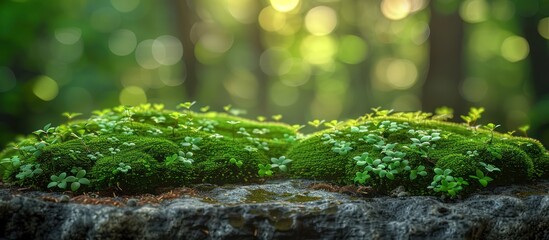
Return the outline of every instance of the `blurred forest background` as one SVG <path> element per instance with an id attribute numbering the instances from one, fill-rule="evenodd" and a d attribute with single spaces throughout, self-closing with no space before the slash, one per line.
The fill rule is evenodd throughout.
<path id="1" fill-rule="evenodd" d="M 247 117 L 283 114 L 283 121 L 293 124 L 303 124 L 312 119 L 341 120 L 360 116 L 377 106 L 398 111 L 433 111 L 436 107 L 445 106 L 453 108 L 456 122 L 472 106 L 486 108 L 481 123 L 493 122 L 502 125 L 499 131 L 512 131 L 525 124 L 530 125 L 529 135 L 540 139 L 549 146 L 549 0 L 186 0 L 147 1 L 143 0 L 1 0 L 0 8 L 0 148 L 18 134 L 26 134 L 49 123 L 57 125 L 63 122 L 62 112 L 79 112 L 84 113 L 121 104 L 132 105 L 148 102 L 161 103 L 172 109 L 180 102 L 198 100 L 198 106 L 210 105 L 212 110 L 220 110 L 225 105 L 247 110 Z"/>

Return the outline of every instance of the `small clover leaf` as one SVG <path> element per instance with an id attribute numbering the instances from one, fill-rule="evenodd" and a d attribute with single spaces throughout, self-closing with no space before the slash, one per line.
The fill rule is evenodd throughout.
<path id="1" fill-rule="evenodd" d="M 273 173 L 271 169 L 271 165 L 269 164 L 258 164 L 259 169 L 258 173 L 260 177 L 267 176 L 272 176 Z"/>

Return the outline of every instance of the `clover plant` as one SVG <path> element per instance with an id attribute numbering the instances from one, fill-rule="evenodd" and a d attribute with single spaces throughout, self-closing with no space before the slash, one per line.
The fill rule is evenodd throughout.
<path id="1" fill-rule="evenodd" d="M 271 176 L 273 175 L 273 171 L 271 170 L 272 166 L 269 164 L 258 164 L 259 169 L 258 171 L 258 175 L 261 177 L 267 176 Z"/>
<path id="2" fill-rule="evenodd" d="M 74 170 L 70 170 L 76 175 L 74 176 L 67 176 L 67 175 L 66 171 L 58 175 L 53 175 L 50 177 L 51 181 L 48 185 L 47 188 L 57 187 L 62 189 L 66 188 L 68 183 L 71 183 L 71 191 L 75 192 L 76 191 L 82 186 L 80 185 L 89 185 L 90 181 L 86 178 L 85 179 L 86 172 L 83 168 L 78 170 L 72 169 Z"/>
<path id="3" fill-rule="evenodd" d="M 44 171 L 40 168 L 40 164 L 26 164 L 21 166 L 20 167 L 20 171 L 16 176 L 17 179 L 23 180 L 25 179 L 34 177 L 34 176 L 42 173 Z"/>
<path id="4" fill-rule="evenodd" d="M 440 192 L 449 195 L 450 197 L 454 197 L 462 190 L 464 185 L 468 185 L 467 181 L 460 177 L 454 177 L 450 175 L 452 171 L 451 169 L 447 169 L 443 170 L 439 168 L 434 169 L 435 176 L 434 176 L 430 186 L 428 186 L 429 189 L 433 189 L 436 192 Z"/>
<path id="5" fill-rule="evenodd" d="M 290 159 L 288 159 L 284 156 L 282 156 L 278 158 L 271 158 L 271 163 L 272 161 L 271 167 L 274 168 L 279 168 L 281 171 L 286 172 L 288 168 L 287 165 L 287 164 L 292 162 L 292 160 Z"/>
<path id="6" fill-rule="evenodd" d="M 192 137 L 188 136 L 183 139 L 185 140 L 181 142 L 181 145 L 184 147 L 191 147 L 192 150 L 200 150 L 200 148 L 198 145 L 202 140 L 202 138 L 200 137 Z"/>

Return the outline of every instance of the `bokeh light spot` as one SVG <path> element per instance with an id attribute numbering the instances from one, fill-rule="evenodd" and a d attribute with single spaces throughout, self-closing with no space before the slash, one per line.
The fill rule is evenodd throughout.
<path id="1" fill-rule="evenodd" d="M 137 40 L 136 35 L 132 31 L 125 29 L 121 29 L 112 33 L 109 39 L 108 45 L 111 52 L 116 55 L 121 56 L 125 56 L 131 54 L 135 49 L 137 45 Z"/>
<path id="2" fill-rule="evenodd" d="M 354 35 L 347 35 L 341 37 L 339 42 L 338 55 L 339 58 L 342 62 L 350 64 L 356 64 L 362 62 L 366 58 L 367 48 L 366 42 L 360 38 Z"/>
<path id="3" fill-rule="evenodd" d="M 283 84 L 279 82 L 274 82 L 270 88 L 269 92 L 271 101 L 275 104 L 279 106 L 289 106 L 295 103 L 298 99 L 299 95 L 299 91 L 294 87 L 290 87 Z"/>
<path id="4" fill-rule="evenodd" d="M 283 64 L 286 59 L 290 58 L 288 51 L 282 48 L 269 48 L 261 54 L 260 59 L 260 66 L 263 72 L 267 74 L 272 76 L 276 76 L 281 75 L 286 73 L 290 70 L 288 65 Z"/>
<path id="5" fill-rule="evenodd" d="M 255 100 L 257 95 L 258 87 L 258 83 L 256 77 L 250 72 L 246 70 L 236 70 L 230 77 L 223 82 L 224 87 L 231 96 L 242 99 L 251 100 Z"/>
<path id="6" fill-rule="evenodd" d="M 299 0 L 270 0 L 271 6 L 276 10 L 282 12 L 289 12 L 295 9 L 298 5 L 299 4 Z"/>
<path id="7" fill-rule="evenodd" d="M 479 102 L 485 98 L 487 94 L 488 90 L 488 84 L 486 80 L 482 78 L 466 78 L 462 84 L 461 89 L 461 94 L 467 101 L 472 102 Z"/>
<path id="8" fill-rule="evenodd" d="M 303 41 L 300 46 L 300 51 L 302 55 L 306 61 L 312 64 L 326 64 L 332 62 L 334 56 L 337 52 L 337 48 L 336 41 L 332 37 L 328 36 L 317 36 L 311 35 L 306 37 Z"/>
<path id="9" fill-rule="evenodd" d="M 147 96 L 145 92 L 142 88 L 134 86 L 130 86 L 125 88 L 120 92 L 119 99 L 121 105 L 136 106 L 142 104 L 147 103 Z"/>
<path id="10" fill-rule="evenodd" d="M 404 90 L 409 88 L 413 86 L 416 82 L 418 75 L 417 69 L 415 64 L 408 60 L 401 59 L 391 60 L 386 69 L 386 78 L 388 83 L 395 89 Z"/>
<path id="11" fill-rule="evenodd" d="M 114 8 L 120 12 L 130 12 L 137 8 L 139 6 L 140 2 L 140 0 L 111 0 L 111 3 Z"/>
<path id="12" fill-rule="evenodd" d="M 336 13 L 332 8 L 324 6 L 318 6 L 308 11 L 305 18 L 305 27 L 310 33 L 314 35 L 321 36 L 326 35 L 332 32 L 335 28 L 337 24 L 337 17 Z"/>
<path id="13" fill-rule="evenodd" d="M 394 20 L 399 20 L 405 18 L 410 13 L 412 9 L 412 5 L 410 1 L 411 0 L 383 0 L 381 3 L 381 11 L 384 16 L 389 19 Z"/>
<path id="14" fill-rule="evenodd" d="M 0 66 L 0 92 L 6 92 L 16 87 L 16 79 L 14 74 L 11 70 L 10 68 L 4 66 Z"/>
<path id="15" fill-rule="evenodd" d="M 35 95 L 42 100 L 46 101 L 50 101 L 56 98 L 57 95 L 59 90 L 57 82 L 51 78 L 47 76 L 40 76 L 35 80 L 33 85 L 32 90 Z"/>
<path id="16" fill-rule="evenodd" d="M 257 15 L 258 1 L 254 0 L 227 0 L 227 7 L 230 14 L 238 21 L 242 23 L 247 24 L 251 23 L 255 21 Z"/>
<path id="17" fill-rule="evenodd" d="M 122 20 L 119 12 L 115 11 L 112 7 L 106 7 L 95 10 L 90 17 L 90 22 L 92 27 L 101 32 L 109 32 L 117 28 L 120 24 Z"/>
<path id="18" fill-rule="evenodd" d="M 135 53 L 135 57 L 137 62 L 142 68 L 149 69 L 154 69 L 159 67 L 160 63 L 154 58 L 152 48 L 154 41 L 154 40 L 149 39 L 143 41 L 138 45 L 136 50 Z"/>
<path id="19" fill-rule="evenodd" d="M 173 65 L 180 61 L 183 55 L 183 48 L 181 43 L 178 38 L 170 35 L 165 35 L 159 37 L 155 39 L 152 45 L 152 50 L 153 56 L 157 62 L 163 65 Z"/>
<path id="20" fill-rule="evenodd" d="M 516 62 L 524 59 L 528 56 L 529 52 L 529 45 L 526 39 L 523 38 L 519 36 L 510 36 L 504 40 L 501 46 L 501 53 L 502 57 L 511 62 Z"/>
<path id="21" fill-rule="evenodd" d="M 60 42 L 60 43 L 69 45 L 72 44 L 76 43 L 81 37 L 81 33 L 82 33 L 81 29 L 75 27 L 71 27 L 69 28 L 64 28 L 56 29 L 54 34 L 56 39 Z"/>
<path id="22" fill-rule="evenodd" d="M 183 63 L 182 65 L 178 66 L 177 70 L 181 72 L 181 75 L 174 74 L 174 68 L 169 67 L 165 66 L 162 66 L 158 68 L 158 76 L 161 81 L 164 85 L 174 87 L 172 86 L 177 86 L 181 85 L 184 81 L 187 74 L 186 67 Z"/>
<path id="23" fill-rule="evenodd" d="M 212 64 L 218 61 L 223 54 L 221 53 L 214 52 L 205 47 L 203 43 L 201 42 L 197 42 L 199 43 L 195 45 L 194 53 L 195 51 L 195 56 L 200 63 L 207 65 Z"/>
<path id="24" fill-rule="evenodd" d="M 483 0 L 465 0 L 461 5 L 459 13 L 462 19 L 467 22 L 472 23 L 476 23 L 484 21 L 487 19 L 487 12 L 489 8 L 487 3 Z"/>
<path id="25" fill-rule="evenodd" d="M 310 65 L 300 59 L 290 58 L 285 60 L 282 64 L 282 68 L 288 69 L 288 72 L 280 76 L 280 79 L 283 84 L 294 87 L 303 85 L 309 81 L 311 73 L 311 69 Z"/>
<path id="26" fill-rule="evenodd" d="M 272 7 L 266 7 L 260 12 L 259 17 L 258 16 L 260 26 L 267 31 L 271 31 L 271 32 L 283 29 L 286 23 L 286 15 L 273 9 Z"/>
<path id="27" fill-rule="evenodd" d="M 199 44 L 200 44 L 209 51 L 216 53 L 224 53 L 232 47 L 234 40 L 233 36 L 227 33 L 223 32 L 219 29 L 212 29 L 212 30 L 202 35 L 199 40 Z"/>
<path id="28" fill-rule="evenodd" d="M 538 31 L 541 36 L 549 40 L 549 17 L 547 17 L 542 19 L 541 19 L 538 24 Z"/>

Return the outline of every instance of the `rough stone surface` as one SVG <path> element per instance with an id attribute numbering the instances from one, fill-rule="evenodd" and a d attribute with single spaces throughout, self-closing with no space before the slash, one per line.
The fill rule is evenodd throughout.
<path id="1" fill-rule="evenodd" d="M 549 239 L 549 183 L 545 182 L 534 185 L 502 187 L 481 192 L 461 200 L 443 201 L 435 197 L 390 197 L 358 198 L 342 194 L 305 188 L 311 181 L 289 180 L 258 185 L 211 187 L 202 187 L 200 197 L 187 197 L 166 201 L 157 206 L 150 205 L 117 207 L 100 205 L 88 205 L 72 203 L 59 203 L 44 201 L 30 194 L 14 195 L 5 189 L 0 191 L 0 238 L 5 239 L 252 239 L 320 239 Z"/>

